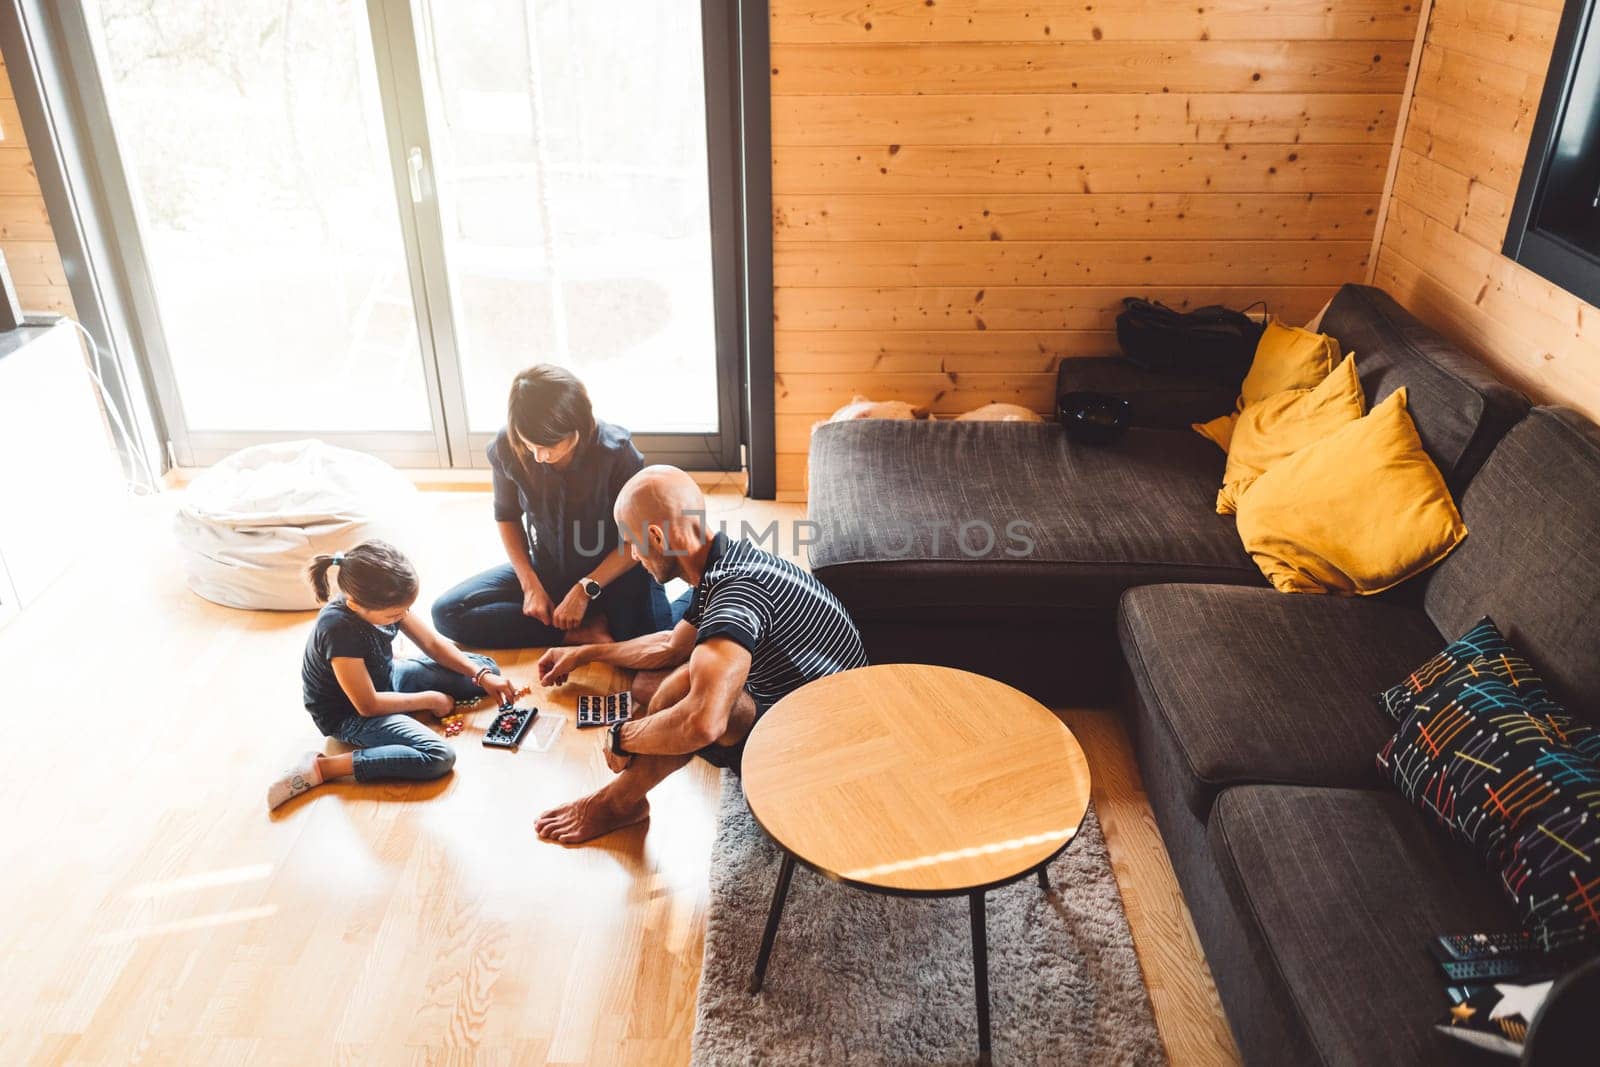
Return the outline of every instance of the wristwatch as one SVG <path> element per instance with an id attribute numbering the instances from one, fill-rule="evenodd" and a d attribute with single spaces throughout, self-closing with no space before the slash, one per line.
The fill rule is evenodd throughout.
<path id="1" fill-rule="evenodd" d="M 604 588 L 601 584 L 589 577 L 585 577 L 580 580 L 578 584 L 586 594 L 591 601 L 600 597 Z"/>
<path id="2" fill-rule="evenodd" d="M 621 736 L 621 729 L 626 721 L 619 721 L 614 723 L 609 727 L 607 745 L 610 752 L 614 755 L 620 757 L 630 757 L 634 755 L 623 747 Z"/>

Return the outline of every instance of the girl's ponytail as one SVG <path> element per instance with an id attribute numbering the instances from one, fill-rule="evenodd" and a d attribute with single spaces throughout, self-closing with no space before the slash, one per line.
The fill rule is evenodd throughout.
<path id="1" fill-rule="evenodd" d="M 308 566 L 307 575 L 313 586 L 316 598 L 319 603 L 327 602 L 330 597 L 330 588 L 328 574 L 331 568 L 340 561 L 336 556 L 327 554 L 318 554 Z"/>
<path id="2" fill-rule="evenodd" d="M 331 594 L 329 570 L 338 565 L 337 588 L 364 607 L 378 610 L 411 605 L 419 592 L 418 576 L 411 562 L 397 549 L 383 541 L 369 540 L 337 555 L 320 554 L 308 565 L 307 572 L 319 602 L 327 602 Z"/>

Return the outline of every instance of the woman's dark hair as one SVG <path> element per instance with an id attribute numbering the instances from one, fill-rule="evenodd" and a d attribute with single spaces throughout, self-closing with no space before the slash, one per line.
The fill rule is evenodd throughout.
<path id="1" fill-rule="evenodd" d="M 554 446 L 576 431 L 580 442 L 587 440 L 596 428 L 589 396 L 582 382 L 567 369 L 551 364 L 539 364 L 518 372 L 511 385 L 508 403 L 507 424 L 511 446 L 520 456 L 525 450 L 524 441 L 543 447 Z"/>
<path id="2" fill-rule="evenodd" d="M 418 576 L 412 564 L 398 549 L 383 541 L 368 540 L 338 555 L 323 554 L 316 556 L 306 570 L 319 602 L 327 602 L 330 596 L 329 571 L 337 565 L 337 588 L 364 608 L 382 610 L 408 605 L 415 601 L 419 588 Z"/>

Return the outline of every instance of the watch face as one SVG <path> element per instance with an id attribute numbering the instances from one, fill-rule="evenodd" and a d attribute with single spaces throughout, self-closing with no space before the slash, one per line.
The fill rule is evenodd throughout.
<path id="1" fill-rule="evenodd" d="M 593 599 L 598 597 L 602 590 L 602 586 L 597 582 L 591 579 L 584 579 L 581 583 L 582 587 L 589 598 Z"/>

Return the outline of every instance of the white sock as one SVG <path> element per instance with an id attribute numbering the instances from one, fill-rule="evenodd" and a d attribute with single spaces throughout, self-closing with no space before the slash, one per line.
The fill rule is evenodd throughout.
<path id="1" fill-rule="evenodd" d="M 267 800 L 269 810 L 274 809 L 291 799 L 323 783 L 317 752 L 311 751 L 304 754 L 301 759 L 280 778 L 269 786 Z"/>

